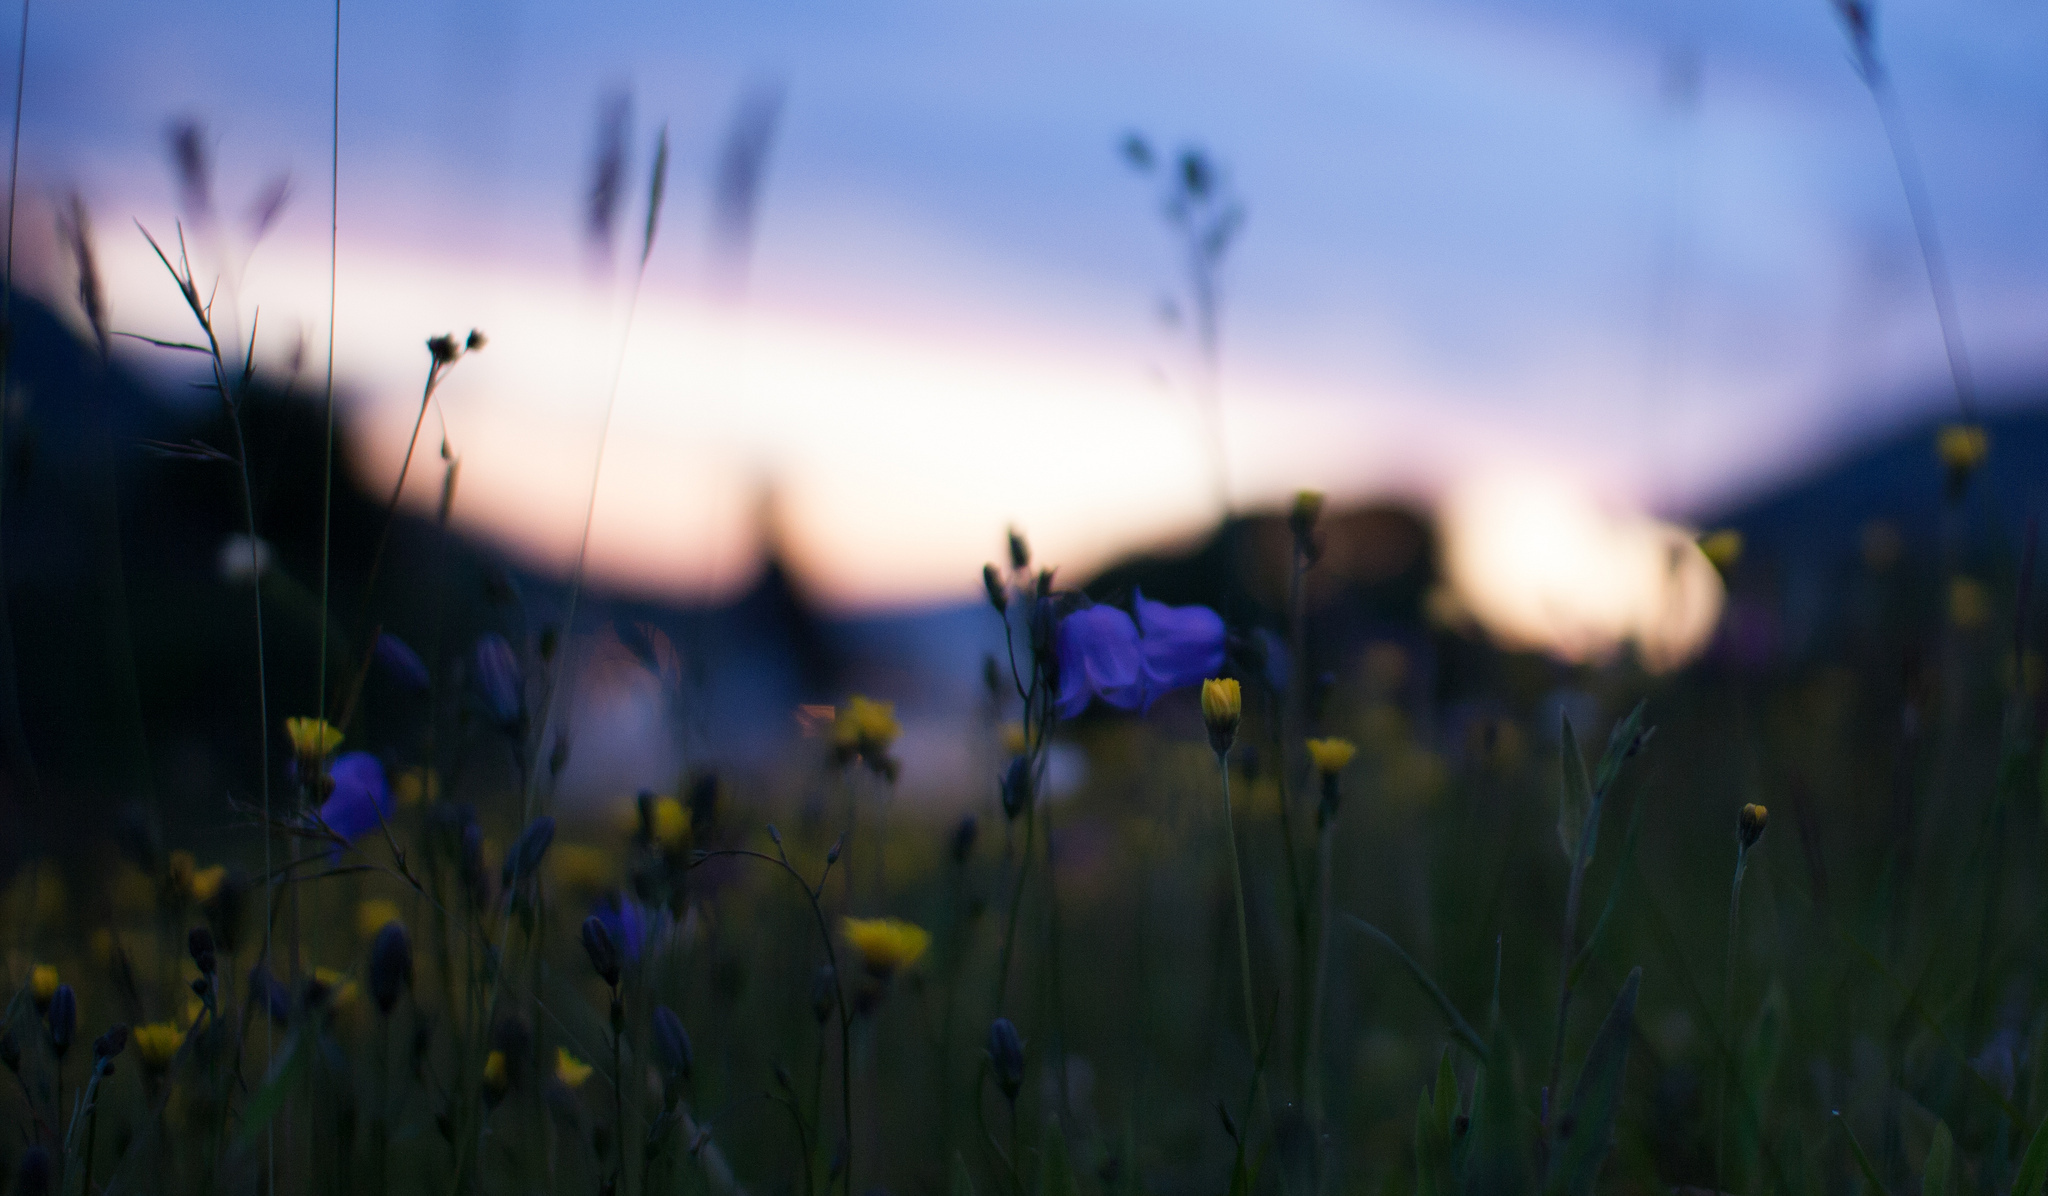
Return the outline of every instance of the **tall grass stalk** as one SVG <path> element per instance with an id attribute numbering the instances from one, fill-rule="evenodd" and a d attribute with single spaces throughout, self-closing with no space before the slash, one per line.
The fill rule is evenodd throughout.
<path id="1" fill-rule="evenodd" d="M 1225 836 L 1230 865 L 1234 901 L 1247 1041 L 1252 1058 L 1256 1062 L 1261 1056 L 1256 1023 L 1257 1019 L 1242 871 L 1235 831 L 1227 753 L 1218 752 L 1218 757 L 1223 805 Z"/>
<path id="2" fill-rule="evenodd" d="M 1735 1052 L 1736 1038 L 1732 1019 L 1741 896 L 1750 844 L 1739 840 L 1732 882 L 1729 908 L 1721 1022 L 1724 1049 L 1717 1053 L 1717 1075 L 1715 1087 L 1715 1182 L 1717 1191 L 1726 1191 L 1726 1179 L 1723 1168 L 1729 1057 Z"/>

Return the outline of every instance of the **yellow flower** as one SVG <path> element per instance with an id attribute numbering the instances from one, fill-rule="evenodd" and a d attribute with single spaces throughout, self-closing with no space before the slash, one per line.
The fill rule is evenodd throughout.
<path id="1" fill-rule="evenodd" d="M 323 719 L 300 717 L 286 719 L 286 733 L 295 753 L 301 757 L 314 760 L 323 759 L 339 745 L 343 738 L 342 732 Z"/>
<path id="2" fill-rule="evenodd" d="M 1738 815 L 1738 834 L 1741 845 L 1745 850 L 1754 846 L 1760 839 L 1766 828 L 1768 819 L 1768 810 L 1764 805 L 1753 803 L 1743 805 Z"/>
<path id="3" fill-rule="evenodd" d="M 1219 756 L 1227 754 L 1233 743 L 1241 716 L 1242 700 L 1240 683 L 1235 678 L 1210 678 L 1203 682 L 1200 701 L 1203 717 L 1208 730 L 1211 746 Z"/>
<path id="4" fill-rule="evenodd" d="M 501 1050 L 492 1050 L 487 1056 L 482 1069 L 483 1089 L 487 1102 L 494 1103 L 503 1096 L 509 1087 L 509 1071 L 506 1057 Z"/>
<path id="5" fill-rule="evenodd" d="M 189 891 L 194 901 L 203 903 L 209 901 L 219 892 L 226 875 L 226 867 L 222 865 L 216 865 L 201 869 L 197 869 L 191 875 L 189 881 Z"/>
<path id="6" fill-rule="evenodd" d="M 174 850 L 167 856 L 166 879 L 170 896 L 177 901 L 200 901 L 208 898 L 218 891 L 225 869 L 216 874 L 213 869 L 199 870 L 193 853 L 183 850 Z"/>
<path id="7" fill-rule="evenodd" d="M 1953 625 L 1963 630 L 1974 630 L 1987 624 L 1991 617 L 1991 600 L 1986 587 L 1975 579 L 1957 576 L 1950 584 L 1948 612 Z"/>
<path id="8" fill-rule="evenodd" d="M 344 1009 L 353 1005 L 358 995 L 357 985 L 347 974 L 328 967 L 314 967 L 313 978 L 321 986 L 328 990 L 330 1004 L 337 1009 Z"/>
<path id="9" fill-rule="evenodd" d="M 856 749 L 864 753 L 884 753 L 901 734 L 901 728 L 895 716 L 895 703 L 872 700 L 855 694 L 836 713 L 834 724 L 834 741 L 841 749 Z"/>
<path id="10" fill-rule="evenodd" d="M 611 855 L 603 849 L 583 844 L 564 843 L 556 845 L 549 854 L 548 861 L 556 880 L 565 887 L 586 891 L 603 890 L 611 885 L 615 872 Z M 660 817 L 657 813 L 656 822 L 659 831 Z"/>
<path id="11" fill-rule="evenodd" d="M 55 966 L 48 964 L 37 964 L 32 968 L 30 984 L 33 1000 L 39 1009 L 48 1006 L 60 984 L 59 973 Z"/>
<path id="12" fill-rule="evenodd" d="M 1356 745 L 1348 740 L 1333 737 L 1306 740 L 1306 747 L 1316 770 L 1321 774 L 1332 775 L 1339 773 L 1350 763 L 1357 751 Z"/>
<path id="13" fill-rule="evenodd" d="M 691 827 L 690 812 L 674 797 L 660 797 L 653 804 L 651 814 L 652 833 L 655 841 L 668 851 L 680 850 L 687 842 Z"/>
<path id="14" fill-rule="evenodd" d="M 1744 549 L 1744 539 L 1740 531 L 1730 528 L 1725 528 L 1707 534 L 1699 539 L 1699 548 L 1711 563 L 1724 572 L 1734 567 L 1739 561 Z"/>
<path id="15" fill-rule="evenodd" d="M 1938 455 L 1944 466 L 1952 472 L 1966 475 L 1981 465 L 1988 453 L 1988 440 L 1983 429 L 1978 425 L 1950 424 L 1940 429 L 1937 439 Z"/>
<path id="16" fill-rule="evenodd" d="M 928 949 L 931 935 L 923 928 L 903 920 L 891 918 L 866 919 L 846 917 L 841 920 L 844 937 L 860 957 L 867 970 L 878 977 L 886 978 L 899 969 L 914 964 Z"/>
<path id="17" fill-rule="evenodd" d="M 182 1045 L 186 1034 L 175 1025 L 167 1022 L 137 1026 L 131 1034 L 136 1051 L 146 1070 L 154 1074 L 161 1074 L 167 1069 Z"/>
<path id="18" fill-rule="evenodd" d="M 571 1090 L 577 1089 L 589 1078 L 593 1070 L 592 1066 L 577 1059 L 565 1048 L 558 1047 L 555 1074 L 558 1080 Z"/>
<path id="19" fill-rule="evenodd" d="M 401 771 L 396 777 L 392 786 L 395 799 L 399 805 L 409 807 L 437 800 L 439 796 L 439 774 L 431 768 L 415 767 Z"/>
<path id="20" fill-rule="evenodd" d="M 1023 755 L 1028 745 L 1025 730 L 1020 722 L 1007 722 L 1000 729 L 1001 742 L 1006 754 L 1013 757 Z"/>
<path id="21" fill-rule="evenodd" d="M 388 923 L 401 920 L 403 913 L 396 903 L 387 899 L 373 898 L 361 901 L 357 907 L 357 928 L 360 936 L 366 939 L 375 937 Z"/>

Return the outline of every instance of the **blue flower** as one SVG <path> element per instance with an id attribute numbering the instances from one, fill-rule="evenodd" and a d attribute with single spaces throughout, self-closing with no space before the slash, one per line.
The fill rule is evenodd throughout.
<path id="1" fill-rule="evenodd" d="M 1196 684 L 1220 672 L 1225 660 L 1225 624 L 1216 611 L 1197 605 L 1175 607 L 1135 595 L 1136 619 L 1115 607 L 1095 606 L 1069 614 L 1059 625 L 1056 642 L 1060 681 L 1055 710 L 1061 718 L 1071 718 L 1082 712 L 1093 698 L 1122 710 L 1142 710 L 1168 691 Z"/>
<path id="2" fill-rule="evenodd" d="M 592 914 L 605 928 L 621 957 L 628 963 L 636 963 L 641 956 L 647 933 L 647 920 L 645 911 L 636 901 L 615 895 L 603 899 L 593 907 Z"/>
<path id="3" fill-rule="evenodd" d="M 369 752 L 351 752 L 337 756 L 328 769 L 333 786 L 330 795 L 320 808 L 319 819 L 331 830 L 345 840 L 352 841 L 376 828 L 393 814 L 393 802 L 381 764 Z"/>
<path id="4" fill-rule="evenodd" d="M 410 689 L 423 691 L 429 688 L 430 680 L 427 668 L 422 660 L 410 647 L 397 637 L 388 633 L 380 633 L 374 645 L 374 657 L 396 681 Z"/>
<path id="5" fill-rule="evenodd" d="M 1168 691 L 1196 684 L 1223 671 L 1226 631 L 1223 619 L 1213 609 L 1198 605 L 1176 607 L 1145 599 L 1141 592 L 1135 592 L 1136 620 L 1140 636 L 1146 706 Z"/>
<path id="6" fill-rule="evenodd" d="M 1143 665 L 1137 626 L 1128 614 L 1112 606 L 1099 605 L 1072 612 L 1061 621 L 1056 634 L 1056 650 L 1059 672 L 1059 691 L 1056 698 L 1056 711 L 1061 718 L 1072 718 L 1080 714 L 1094 697 L 1120 710 L 1138 709 L 1144 698 Z"/>
<path id="7" fill-rule="evenodd" d="M 523 682 L 518 661 L 512 647 L 502 635 L 490 631 L 479 638 L 476 648 L 477 678 L 491 712 L 500 723 L 508 727 L 516 726 L 524 716 Z"/>

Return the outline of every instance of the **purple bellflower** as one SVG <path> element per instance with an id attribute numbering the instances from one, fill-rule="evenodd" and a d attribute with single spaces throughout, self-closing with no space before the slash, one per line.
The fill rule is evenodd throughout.
<path id="1" fill-rule="evenodd" d="M 477 678 L 491 712 L 500 724 L 510 728 L 519 724 L 524 715 L 523 681 L 517 657 L 506 638 L 494 631 L 480 637 L 476 646 Z"/>
<path id="2" fill-rule="evenodd" d="M 381 765 L 373 754 L 358 751 L 345 753 L 335 758 L 328 769 L 333 789 L 319 811 L 320 820 L 333 832 L 351 842 L 376 828 L 393 814 L 393 800 Z"/>
<path id="3" fill-rule="evenodd" d="M 647 935 L 647 915 L 639 903 L 624 895 L 613 895 L 601 899 L 590 912 L 605 928 L 620 957 L 628 963 L 636 963 L 640 958 Z"/>
<path id="4" fill-rule="evenodd" d="M 380 633 L 374 645 L 374 656 L 377 661 L 395 681 L 409 689 L 423 691 L 429 689 L 430 677 L 424 662 L 404 641 L 389 633 Z"/>
<path id="5" fill-rule="evenodd" d="M 1143 710 L 1164 693 L 1197 683 L 1220 672 L 1225 660 L 1225 625 L 1216 611 L 1197 605 L 1177 607 L 1145 599 L 1140 591 L 1135 596 L 1136 619 L 1114 606 L 1094 606 L 1069 614 L 1059 625 L 1056 641 L 1060 683 L 1055 709 L 1061 718 L 1071 718 L 1082 712 L 1094 698 L 1121 710 Z"/>

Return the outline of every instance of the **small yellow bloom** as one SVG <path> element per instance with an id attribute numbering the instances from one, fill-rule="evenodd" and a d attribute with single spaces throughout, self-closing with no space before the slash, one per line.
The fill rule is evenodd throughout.
<path id="1" fill-rule="evenodd" d="M 557 882 L 568 888 L 591 892 L 611 887 L 616 873 L 612 856 L 601 848 L 583 844 L 565 843 L 554 846 L 547 859 Z M 660 817 L 657 813 L 656 828 L 659 832 Z"/>
<path id="2" fill-rule="evenodd" d="M 183 1043 L 186 1034 L 173 1023 L 164 1022 L 137 1026 L 132 1033 L 132 1039 L 137 1053 L 146 1069 L 153 1074 L 160 1074 L 167 1070 Z"/>
<path id="3" fill-rule="evenodd" d="M 1347 739 L 1333 737 L 1306 740 L 1306 747 L 1316 770 L 1321 774 L 1332 775 L 1339 773 L 1351 762 L 1357 751 L 1356 745 Z"/>
<path id="4" fill-rule="evenodd" d="M 892 918 L 864 919 L 845 916 L 842 920 L 842 931 L 847 941 L 861 958 L 867 970 L 878 977 L 887 978 L 899 969 L 914 964 L 928 949 L 931 937 L 926 930 L 909 922 Z"/>
<path id="5" fill-rule="evenodd" d="M 325 759 L 343 740 L 342 732 L 323 719 L 300 717 L 286 719 L 286 733 L 295 753 L 301 757 L 314 760 Z"/>
<path id="6" fill-rule="evenodd" d="M 396 903 L 387 899 L 373 898 L 361 901 L 357 907 L 357 928 L 360 936 L 366 939 L 373 938 L 388 924 L 402 919 L 402 911 Z"/>
<path id="7" fill-rule="evenodd" d="M 494 1103 L 503 1096 L 509 1087 L 509 1071 L 506 1057 L 501 1050 L 492 1050 L 487 1056 L 482 1069 L 483 1090 L 487 1101 Z"/>
<path id="8" fill-rule="evenodd" d="M 402 806 L 410 807 L 438 800 L 440 791 L 438 771 L 425 767 L 414 767 L 398 772 L 392 787 L 396 802 Z"/>
<path id="9" fill-rule="evenodd" d="M 203 903 L 210 900 L 218 894 L 226 875 L 226 867 L 222 865 L 216 865 L 195 870 L 189 879 L 189 891 L 194 901 Z"/>
<path id="10" fill-rule="evenodd" d="M 1006 754 L 1012 757 L 1023 755 L 1028 745 L 1025 730 L 1022 724 L 1017 722 L 1004 723 L 1000 731 L 1001 742 Z"/>
<path id="11" fill-rule="evenodd" d="M 1953 473 L 1966 475 L 1980 466 L 1988 454 L 1988 438 L 1980 425 L 1950 424 L 1940 429 L 1937 439 L 1937 451 L 1942 464 Z"/>
<path id="12" fill-rule="evenodd" d="M 1766 828 L 1768 819 L 1768 810 L 1764 805 L 1753 803 L 1743 805 L 1738 815 L 1738 834 L 1741 845 L 1745 850 L 1754 846 L 1760 839 Z"/>
<path id="13" fill-rule="evenodd" d="M 877 753 L 885 752 L 901 734 L 901 727 L 895 715 L 895 703 L 872 700 L 855 694 L 836 713 L 833 732 L 835 744 L 842 748 Z"/>
<path id="14" fill-rule="evenodd" d="M 30 985 L 33 999 L 38 1008 L 48 1006 L 61 982 L 59 973 L 55 966 L 48 964 L 37 964 L 32 968 Z"/>
<path id="15" fill-rule="evenodd" d="M 346 1009 L 354 1004 L 358 995 L 357 985 L 347 974 L 328 967 L 314 967 L 313 979 L 328 991 L 330 1004 L 337 1009 Z"/>
<path id="16" fill-rule="evenodd" d="M 1967 577 L 1958 577 L 1952 580 L 1949 593 L 1948 612 L 1953 625 L 1962 630 L 1975 630 L 1987 624 L 1991 617 L 1991 600 L 1987 589 L 1982 583 Z"/>
<path id="17" fill-rule="evenodd" d="M 687 843 L 691 827 L 690 812 L 674 797 L 660 797 L 653 803 L 651 815 L 652 833 L 656 842 L 666 850 L 672 851 L 680 850 Z"/>
<path id="18" fill-rule="evenodd" d="M 1699 541 L 1700 550 L 1715 567 L 1724 572 L 1734 567 L 1740 560 L 1744 547 L 1744 539 L 1740 531 L 1730 528 L 1724 528 L 1705 535 Z"/>
<path id="19" fill-rule="evenodd" d="M 593 1070 L 592 1066 L 577 1059 L 566 1048 L 558 1047 L 555 1071 L 556 1078 L 570 1090 L 578 1089 L 590 1076 Z"/>
<path id="20" fill-rule="evenodd" d="M 1242 699 L 1240 682 L 1233 678 L 1210 678 L 1203 682 L 1200 701 L 1202 714 L 1207 727 L 1211 746 L 1219 756 L 1227 754 L 1233 744 L 1241 715 Z"/>

